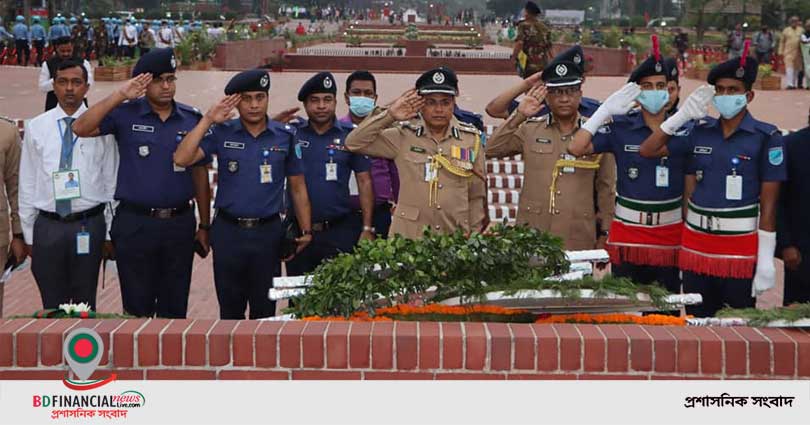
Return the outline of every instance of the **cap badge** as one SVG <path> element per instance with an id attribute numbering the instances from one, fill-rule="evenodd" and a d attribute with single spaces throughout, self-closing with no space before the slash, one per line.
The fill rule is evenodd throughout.
<path id="1" fill-rule="evenodd" d="M 170 63 L 172 68 L 176 68 L 176 60 L 174 56 L 173 54 L 170 60 Z"/>
<path id="2" fill-rule="evenodd" d="M 568 70 L 565 64 L 559 64 L 555 69 L 556 74 L 561 77 L 563 77 L 566 75 L 567 75 Z"/>
<path id="3" fill-rule="evenodd" d="M 582 59 L 580 55 L 579 54 L 575 54 L 573 58 L 573 62 L 578 65 L 579 64 L 581 63 Z"/>
<path id="4" fill-rule="evenodd" d="M 655 65 L 655 72 L 661 72 L 662 70 L 662 66 L 660 62 L 657 62 Z"/>
<path id="5" fill-rule="evenodd" d="M 331 88 L 333 84 L 331 79 L 327 77 L 327 78 L 324 79 L 323 83 L 323 87 L 327 89 L 329 89 Z"/>
<path id="6" fill-rule="evenodd" d="M 260 85 L 262 88 L 266 88 L 268 86 L 269 82 L 269 76 L 265 75 L 260 80 Z"/>
<path id="7" fill-rule="evenodd" d="M 433 74 L 432 81 L 436 84 L 441 84 L 445 82 L 445 78 L 444 74 L 440 72 L 437 72 Z"/>
<path id="8" fill-rule="evenodd" d="M 671 71 L 671 76 L 675 77 L 677 74 L 678 70 L 677 68 L 673 68 Z"/>
<path id="9" fill-rule="evenodd" d="M 741 67 L 737 69 L 735 74 L 737 78 L 743 78 L 745 74 L 745 69 Z"/>

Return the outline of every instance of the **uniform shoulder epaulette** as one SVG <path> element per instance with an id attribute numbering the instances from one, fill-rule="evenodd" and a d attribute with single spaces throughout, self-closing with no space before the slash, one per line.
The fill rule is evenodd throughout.
<path id="1" fill-rule="evenodd" d="M 779 131 L 778 127 L 777 127 L 772 124 L 760 121 L 756 121 L 755 124 L 755 128 L 763 133 L 768 135 L 772 135 L 778 132 L 780 132 Z"/>
<path id="2" fill-rule="evenodd" d="M 274 128 L 279 130 L 279 131 L 288 133 L 294 136 L 297 132 L 297 127 L 291 124 L 282 122 L 273 122 Z"/>
<path id="3" fill-rule="evenodd" d="M 179 109 L 182 109 L 183 111 L 192 113 L 200 117 L 204 116 L 203 115 L 201 111 L 198 108 L 178 102 L 177 104 Z"/>
<path id="4" fill-rule="evenodd" d="M 418 131 L 420 128 L 420 126 L 416 125 L 410 121 L 400 121 L 396 123 L 402 128 L 406 128 L 414 131 Z"/>
<path id="5" fill-rule="evenodd" d="M 695 122 L 695 126 L 700 127 L 707 127 L 713 125 L 714 125 L 717 120 L 718 119 L 708 116 L 705 117 Z"/>
<path id="6" fill-rule="evenodd" d="M 462 131 L 475 134 L 481 134 L 480 130 L 472 124 L 464 122 L 459 121 L 459 125 L 458 127 L 460 131 Z"/>

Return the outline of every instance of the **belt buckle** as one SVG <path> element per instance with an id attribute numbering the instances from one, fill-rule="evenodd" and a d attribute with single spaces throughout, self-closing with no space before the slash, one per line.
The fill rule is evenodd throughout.
<path id="1" fill-rule="evenodd" d="M 709 228 L 709 230 L 713 231 L 717 231 L 721 230 L 720 220 L 719 217 L 708 216 L 707 219 L 707 224 Z"/>
<path id="2" fill-rule="evenodd" d="M 247 229 L 256 227 L 259 224 L 260 220 L 259 218 L 237 218 L 238 225 L 243 228 Z"/>
<path id="3" fill-rule="evenodd" d="M 167 219 L 172 217 L 173 209 L 169 208 L 153 208 L 151 211 L 153 217 L 155 217 L 161 219 Z"/>
<path id="4" fill-rule="evenodd" d="M 649 212 L 646 213 L 646 217 L 645 219 L 646 225 L 650 226 L 653 225 L 653 213 Z"/>

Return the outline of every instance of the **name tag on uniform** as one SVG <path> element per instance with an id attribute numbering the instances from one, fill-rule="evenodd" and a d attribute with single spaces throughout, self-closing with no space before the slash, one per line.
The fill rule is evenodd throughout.
<path id="1" fill-rule="evenodd" d="M 139 132 L 155 133 L 154 132 L 154 127 L 152 126 L 143 125 L 137 124 L 133 124 L 132 127 L 132 131 Z"/>
<path id="2" fill-rule="evenodd" d="M 659 165 L 660 166 L 656 166 L 656 187 L 669 187 L 669 171 L 668 167 Z"/>
<path id="3" fill-rule="evenodd" d="M 410 149 L 410 151 L 418 153 L 426 153 L 426 150 L 423 148 L 416 146 L 411 146 Z"/>
<path id="4" fill-rule="evenodd" d="M 231 149 L 238 149 L 243 150 L 245 149 L 245 145 L 244 143 L 236 142 L 225 141 L 224 144 L 224 148 Z"/>
<path id="5" fill-rule="evenodd" d="M 260 170 L 260 183 L 265 184 L 272 183 L 273 179 L 272 178 L 272 166 L 269 164 L 263 164 L 259 166 Z"/>
<path id="6" fill-rule="evenodd" d="M 70 200 L 80 198 L 81 195 L 79 170 L 64 170 L 55 172 L 52 175 L 54 190 L 54 199 L 57 201 Z"/>
<path id="7" fill-rule="evenodd" d="M 693 151 L 694 154 L 699 154 L 708 155 L 712 153 L 712 147 L 699 146 L 695 146 L 694 150 Z"/>
<path id="8" fill-rule="evenodd" d="M 338 179 L 338 164 L 336 163 L 331 163 L 331 162 L 325 164 L 326 170 L 326 181 L 337 181 Z"/>
<path id="9" fill-rule="evenodd" d="M 76 255 L 86 255 L 90 253 L 90 233 L 83 231 L 76 234 Z"/>
<path id="10" fill-rule="evenodd" d="M 551 140 L 549 139 L 541 138 L 537 138 L 536 141 L 537 143 L 550 144 L 551 142 Z"/>
<path id="11" fill-rule="evenodd" d="M 726 180 L 726 200 L 741 200 L 743 191 L 743 183 L 742 176 L 734 174 L 735 175 L 727 175 Z"/>
<path id="12" fill-rule="evenodd" d="M 185 167 L 181 167 L 174 163 L 173 164 L 173 171 L 176 172 L 185 172 L 186 170 L 186 168 Z"/>
<path id="13" fill-rule="evenodd" d="M 640 145 L 624 145 L 624 151 L 627 152 L 640 152 Z"/>

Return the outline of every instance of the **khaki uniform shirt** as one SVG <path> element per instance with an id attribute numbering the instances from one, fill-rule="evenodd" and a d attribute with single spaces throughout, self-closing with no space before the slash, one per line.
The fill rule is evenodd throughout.
<path id="1" fill-rule="evenodd" d="M 0 250 L 5 256 L 10 240 L 10 229 L 12 234 L 22 234 L 22 229 L 18 211 L 18 188 L 21 142 L 17 126 L 4 118 L 0 118 L 0 164 L 2 176 L 0 180 Z"/>
<path id="2" fill-rule="evenodd" d="M 574 250 L 595 249 L 597 222 L 602 230 L 608 230 L 614 213 L 616 170 L 615 161 L 612 155 L 601 155 L 598 169 L 570 168 L 559 168 L 555 173 L 555 165 L 558 160 L 566 158 L 568 144 L 573 140 L 573 134 L 564 138 L 550 114 L 535 118 L 527 118 L 517 110 L 496 131 L 487 142 L 486 157 L 501 157 L 521 154 L 525 164 L 524 183 L 520 195 L 517 224 L 526 224 L 537 229 L 549 232 L 564 239 L 565 249 Z M 554 208 L 550 209 L 551 196 L 550 189 L 555 174 L 557 175 Z M 596 161 L 599 155 L 587 155 L 577 159 L 590 162 Z M 578 115 L 581 124 L 586 119 Z"/>
<path id="3" fill-rule="evenodd" d="M 366 155 L 394 160 L 398 170 L 401 188 L 389 235 L 398 234 L 408 238 L 417 239 L 421 238 L 425 226 L 438 233 L 451 233 L 458 229 L 465 231 L 480 231 L 484 221 L 487 190 L 485 181 L 475 175 L 464 177 L 452 173 L 443 167 L 438 170 L 438 180 L 435 199 L 431 200 L 431 185 L 426 179 L 426 166 L 430 164 L 432 156 L 440 154 L 450 159 L 453 147 L 473 150 L 480 141 L 480 132 L 471 125 L 452 119 L 445 135 L 437 140 L 433 138 L 421 119 L 397 123 L 386 110 L 366 119 L 350 133 L 345 142 L 348 149 Z M 479 146 L 478 155 L 474 158 L 473 167 L 474 172 L 485 178 L 485 161 L 483 148 Z"/>

